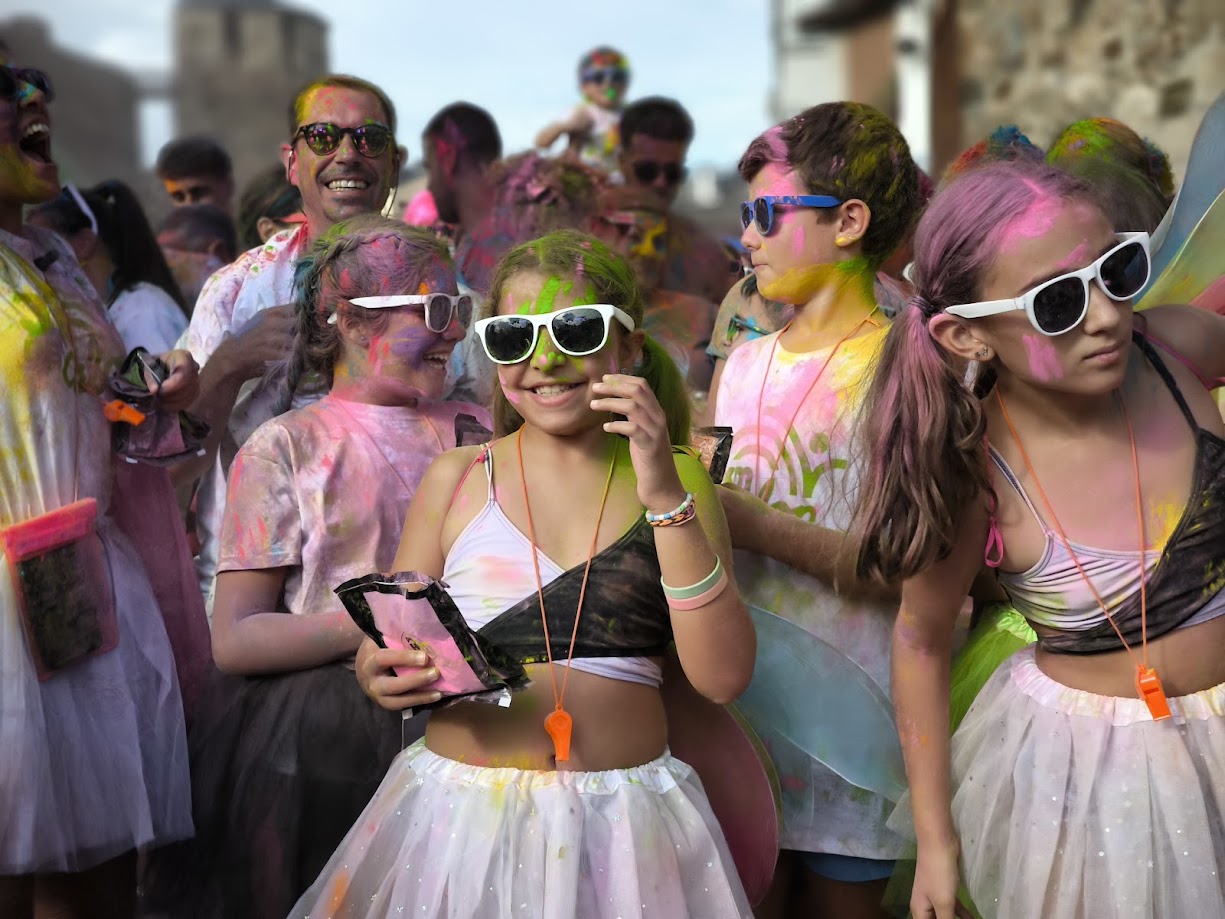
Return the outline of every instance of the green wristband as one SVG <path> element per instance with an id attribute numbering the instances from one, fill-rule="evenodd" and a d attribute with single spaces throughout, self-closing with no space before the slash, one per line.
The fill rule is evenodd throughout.
<path id="1" fill-rule="evenodd" d="M 660 583 L 666 596 L 671 599 L 684 600 L 696 597 L 711 589 L 718 581 L 723 573 L 723 567 L 720 559 L 716 555 L 716 564 L 710 574 L 699 582 L 691 586 L 679 588 L 670 586 L 661 579 Z"/>

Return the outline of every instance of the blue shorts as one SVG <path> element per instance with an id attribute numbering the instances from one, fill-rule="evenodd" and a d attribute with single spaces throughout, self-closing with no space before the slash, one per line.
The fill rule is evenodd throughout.
<path id="1" fill-rule="evenodd" d="M 895 860 L 879 860 L 829 853 L 796 852 L 806 869 L 818 875 L 832 880 L 849 883 L 860 883 L 885 879 L 892 876 L 895 865 Z"/>

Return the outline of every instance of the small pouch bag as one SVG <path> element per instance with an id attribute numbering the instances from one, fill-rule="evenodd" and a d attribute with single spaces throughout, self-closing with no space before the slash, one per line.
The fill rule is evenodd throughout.
<path id="1" fill-rule="evenodd" d="M 427 653 L 441 676 L 422 690 L 442 692 L 440 701 L 417 707 L 416 712 L 443 707 L 459 701 L 480 701 L 509 706 L 512 692 L 526 688 L 530 683 L 523 665 L 489 640 L 470 629 L 442 582 L 418 572 L 400 572 L 393 574 L 371 574 L 346 582 L 334 589 L 348 612 L 363 632 L 383 648 L 412 648 Z"/>
<path id="2" fill-rule="evenodd" d="M 113 650 L 119 643 L 112 586 L 101 540 L 96 531 L 97 503 L 92 497 L 0 530 L 0 538 L 12 577 L 25 638 L 40 682 L 85 659 Z"/>
<path id="3" fill-rule="evenodd" d="M 107 416 L 114 422 L 112 428 L 113 450 L 130 461 L 165 466 L 202 453 L 202 445 L 209 433 L 209 425 L 187 412 L 168 413 L 160 409 L 160 397 L 149 392 L 145 379 L 146 370 L 160 381 L 167 376 L 167 367 L 141 347 L 130 353 L 119 370 L 112 374 L 109 384 L 110 395 L 120 404 L 118 410 Z"/>

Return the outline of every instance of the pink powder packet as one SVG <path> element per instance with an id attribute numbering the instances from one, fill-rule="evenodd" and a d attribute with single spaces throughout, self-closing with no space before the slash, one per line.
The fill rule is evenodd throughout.
<path id="1" fill-rule="evenodd" d="M 530 682 L 522 664 L 492 642 L 470 629 L 442 582 L 416 572 L 401 572 L 393 574 L 372 574 L 346 582 L 334 590 L 361 629 L 383 648 L 413 648 L 427 653 L 441 676 L 426 688 L 440 692 L 444 698 L 420 709 L 442 706 L 460 699 L 508 704 L 510 692 L 525 688 Z M 397 668 L 398 676 L 408 672 Z"/>
<path id="2" fill-rule="evenodd" d="M 452 635 L 439 619 L 426 599 L 409 599 L 402 594 L 369 592 L 364 596 L 387 648 L 410 648 L 427 653 L 440 674 L 440 678 L 427 688 L 445 695 L 457 695 L 483 691 L 487 688 L 469 664 Z M 401 677 L 412 670 L 406 668 L 394 668 Z"/>

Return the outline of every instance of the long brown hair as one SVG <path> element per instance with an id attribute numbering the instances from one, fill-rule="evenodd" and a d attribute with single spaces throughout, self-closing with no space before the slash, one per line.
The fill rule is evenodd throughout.
<path id="1" fill-rule="evenodd" d="M 914 282 L 917 292 L 890 327 L 864 401 L 860 433 L 867 461 L 852 528 L 857 550 L 857 575 L 889 583 L 912 577 L 950 554 L 962 516 L 973 502 L 991 493 L 984 442 L 985 420 L 979 398 L 992 383 L 993 373 L 980 377 L 973 391 L 965 385 L 964 363 L 941 347 L 929 333 L 928 320 L 947 306 L 981 300 L 981 284 L 998 252 L 1003 229 L 1035 204 L 1055 198 L 1093 202 L 1092 191 L 1084 182 L 1046 164 L 1019 161 L 989 164 L 966 173 L 935 194 L 915 234 Z"/>

